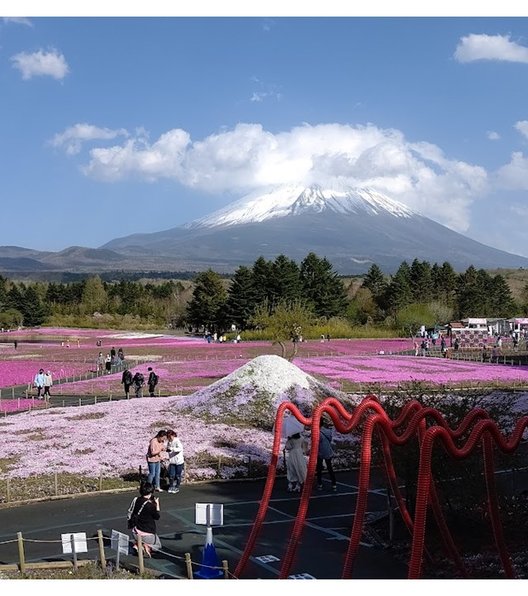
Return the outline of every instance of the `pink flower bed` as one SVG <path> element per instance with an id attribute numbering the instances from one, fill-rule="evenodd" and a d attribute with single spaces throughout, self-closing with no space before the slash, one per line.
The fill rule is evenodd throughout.
<path id="1" fill-rule="evenodd" d="M 87 373 L 92 368 L 91 364 L 70 362 L 66 363 L 52 362 L 45 360 L 5 360 L 0 362 L 0 388 L 17 385 L 32 384 L 35 376 L 40 368 L 51 371 L 53 380 L 75 376 Z"/>
<path id="2" fill-rule="evenodd" d="M 490 383 L 497 381 L 502 382 L 528 382 L 528 368 L 524 367 L 487 364 L 456 361 L 451 359 L 398 356 L 368 356 L 360 357 L 349 356 L 345 357 L 327 357 L 308 359 L 299 358 L 293 362 L 307 373 L 321 375 L 333 381 L 349 381 L 353 383 L 380 383 L 395 385 L 402 382 L 417 381 L 423 381 L 438 384 L 464 383 L 468 381 Z"/>
<path id="3" fill-rule="evenodd" d="M 4 415 L 7 413 L 12 413 L 22 411 L 26 411 L 30 409 L 39 409 L 45 407 L 45 403 L 41 400 L 23 399 L 2 399 L 0 402 L 0 415 Z"/>

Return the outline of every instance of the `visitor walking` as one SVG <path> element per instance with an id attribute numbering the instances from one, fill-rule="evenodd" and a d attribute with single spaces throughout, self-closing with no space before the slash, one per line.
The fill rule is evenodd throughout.
<path id="1" fill-rule="evenodd" d="M 119 348 L 117 352 L 117 356 L 122 363 L 125 359 L 123 349 L 121 348 Z"/>
<path id="2" fill-rule="evenodd" d="M 103 372 L 105 360 L 102 352 L 99 352 L 98 356 L 96 360 L 97 373 L 101 372 L 102 373 Z"/>
<path id="3" fill-rule="evenodd" d="M 157 533 L 156 521 L 160 519 L 160 507 L 159 498 L 154 497 L 152 484 L 148 482 L 140 485 L 140 496 L 133 499 L 128 511 L 129 526 L 135 541 L 133 548 L 137 554 L 138 550 L 138 536 L 141 536 L 144 553 L 146 556 L 151 557 L 151 552 L 161 550 L 162 545 L 159 537 Z"/>
<path id="4" fill-rule="evenodd" d="M 148 386 L 149 394 L 150 398 L 155 396 L 155 389 L 158 383 L 159 379 L 158 375 L 153 371 L 152 367 L 148 367 L 148 370 L 149 374 L 147 382 Z"/>
<path id="5" fill-rule="evenodd" d="M 167 451 L 169 467 L 168 469 L 169 477 L 169 493 L 179 493 L 181 481 L 184 468 L 184 457 L 183 446 L 180 439 L 177 437 L 177 433 L 173 430 L 167 430 L 167 436 L 168 442 L 166 447 Z"/>
<path id="6" fill-rule="evenodd" d="M 326 466 L 327 471 L 331 481 L 332 490 L 336 492 L 337 488 L 336 479 L 332 464 L 332 459 L 334 455 L 334 452 L 332 444 L 333 436 L 333 428 L 322 425 L 320 429 L 320 437 L 318 451 L 316 470 L 317 482 L 317 489 L 322 490 L 323 486 L 322 482 L 323 462 Z"/>
<path id="7" fill-rule="evenodd" d="M 287 439 L 285 446 L 286 454 L 286 461 L 288 488 L 288 492 L 300 492 L 306 478 L 307 470 L 307 465 L 306 458 L 303 451 L 303 439 L 300 433 L 296 433 Z"/>
<path id="8" fill-rule="evenodd" d="M 51 397 L 50 390 L 50 389 L 53 384 L 52 376 L 51 371 L 48 370 L 45 374 L 44 377 L 44 395 L 43 393 L 44 398 L 49 397 Z"/>
<path id="9" fill-rule="evenodd" d="M 105 370 L 106 374 L 110 374 L 112 365 L 112 359 L 109 353 L 107 355 L 105 358 Z"/>
<path id="10" fill-rule="evenodd" d="M 147 482 L 152 483 L 156 491 L 161 491 L 160 483 L 161 469 L 161 464 L 162 456 L 166 454 L 166 447 L 167 431 L 163 430 L 160 430 L 155 437 L 150 440 L 146 456 L 149 473 L 148 474 Z"/>
<path id="11" fill-rule="evenodd" d="M 142 398 L 143 396 L 143 387 L 145 383 L 144 379 L 144 375 L 140 372 L 139 371 L 135 373 L 135 374 L 132 381 L 134 386 L 135 392 L 135 397 L 138 398 Z"/>
<path id="12" fill-rule="evenodd" d="M 34 386 L 37 390 L 37 398 L 40 399 L 44 399 L 41 396 L 44 386 L 45 377 L 44 373 L 44 369 L 39 369 L 39 370 L 34 379 Z"/>
<path id="13" fill-rule="evenodd" d="M 130 388 L 133 382 L 133 376 L 131 371 L 127 368 L 123 371 L 121 383 L 124 385 L 125 398 L 129 399 L 129 396 Z"/>

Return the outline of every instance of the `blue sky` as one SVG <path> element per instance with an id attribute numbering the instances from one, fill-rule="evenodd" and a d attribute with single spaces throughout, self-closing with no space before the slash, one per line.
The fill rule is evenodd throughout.
<path id="1" fill-rule="evenodd" d="M 1 244 L 56 251 L 71 245 L 97 246 L 122 235 L 167 229 L 201 217 L 250 192 L 276 184 L 302 182 L 330 185 L 335 181 L 372 186 L 429 217 L 486 244 L 528 256 L 525 239 L 528 222 L 528 19 L 524 17 L 153 17 L 15 17 L 0 20 L 0 69 L 2 106 L 0 116 Z"/>

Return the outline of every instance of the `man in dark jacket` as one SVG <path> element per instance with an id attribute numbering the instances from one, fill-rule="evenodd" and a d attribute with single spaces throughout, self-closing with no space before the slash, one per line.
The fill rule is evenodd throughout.
<path id="1" fill-rule="evenodd" d="M 152 367 L 148 367 L 149 376 L 147 382 L 150 396 L 153 397 L 155 396 L 155 387 L 157 386 L 158 382 L 158 378 L 157 374 L 153 371 Z"/>

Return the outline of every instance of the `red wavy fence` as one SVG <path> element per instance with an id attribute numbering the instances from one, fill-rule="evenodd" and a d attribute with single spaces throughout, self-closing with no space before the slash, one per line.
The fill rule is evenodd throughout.
<path id="1" fill-rule="evenodd" d="M 456 428 L 451 428 L 441 414 L 435 408 L 425 407 L 415 400 L 406 404 L 395 421 L 389 417 L 375 396 L 368 394 L 353 412 L 348 412 L 336 398 L 328 398 L 315 408 L 311 417 L 305 417 L 294 404 L 287 402 L 281 404 L 277 411 L 272 455 L 267 478 L 259 508 L 245 548 L 234 573 L 237 578 L 242 576 L 264 523 L 274 486 L 279 458 L 284 414 L 288 411 L 302 424 L 311 428 L 311 444 L 306 481 L 303 488 L 296 517 L 279 573 L 279 580 L 288 577 L 303 532 L 315 475 L 322 415 L 330 417 L 338 433 L 361 432 L 361 447 L 358 491 L 349 545 L 343 561 L 342 578 L 351 578 L 362 535 L 370 480 L 373 438 L 376 432 L 381 442 L 386 475 L 404 522 L 412 537 L 408 577 L 414 579 L 421 577 L 423 559 L 427 554 L 425 543 L 427 515 L 429 510 L 436 521 L 445 549 L 462 577 L 467 577 L 467 572 L 445 519 L 436 490 L 431 465 L 433 447 L 439 443 L 451 457 L 462 460 L 482 448 L 489 518 L 498 552 L 506 578 L 515 578 L 515 572 L 505 543 L 499 511 L 495 481 L 494 446 L 504 453 L 511 454 L 517 449 L 528 425 L 528 415 L 519 419 L 509 437 L 504 436 L 485 410 L 475 409 L 468 413 Z M 417 438 L 419 446 L 419 462 L 415 512 L 412 518 L 399 489 L 391 451 L 391 446 L 401 446 Z"/>

